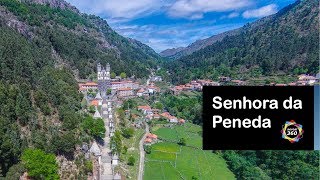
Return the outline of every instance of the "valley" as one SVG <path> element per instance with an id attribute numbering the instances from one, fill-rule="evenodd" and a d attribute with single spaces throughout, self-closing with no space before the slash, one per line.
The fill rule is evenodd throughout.
<path id="1" fill-rule="evenodd" d="M 0 0 L 0 105 L 0 179 L 95 179 L 102 180 L 139 179 L 190 179 L 194 180 L 207 179 L 292 179 L 296 177 L 300 179 L 312 179 L 319 176 L 319 153 L 315 151 L 254 151 L 222 150 L 202 151 L 202 90 L 204 86 L 312 86 L 319 85 L 318 50 L 318 21 L 319 10 L 316 6 L 317 1 L 308 0 L 297 1 L 275 14 L 258 20 L 237 29 L 218 34 L 203 40 L 199 40 L 184 48 L 171 49 L 158 54 L 150 47 L 137 40 L 120 35 L 101 17 L 80 12 L 77 8 L 63 0 Z M 224 106 L 231 108 L 255 108 L 259 106 L 275 108 L 273 100 L 262 102 L 251 102 L 247 99 L 231 101 L 217 99 L 215 103 L 217 107 Z M 217 117 L 215 122 L 217 126 L 269 127 L 262 117 L 251 121 L 231 120 L 226 117 Z"/>

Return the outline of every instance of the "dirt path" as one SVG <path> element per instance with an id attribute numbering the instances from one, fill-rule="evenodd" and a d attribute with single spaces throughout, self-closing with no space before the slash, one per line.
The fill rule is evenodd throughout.
<path id="1" fill-rule="evenodd" d="M 141 139 L 139 143 L 139 147 L 140 155 L 139 165 L 138 180 L 142 180 L 143 179 L 144 169 L 145 153 L 143 146 L 144 141 L 146 137 L 149 132 L 149 126 L 146 122 L 145 124 L 145 133 Z"/>

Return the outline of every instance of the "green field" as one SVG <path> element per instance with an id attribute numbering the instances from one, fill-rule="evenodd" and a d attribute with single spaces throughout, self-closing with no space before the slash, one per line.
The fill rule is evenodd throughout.
<path id="1" fill-rule="evenodd" d="M 123 146 L 125 146 L 128 148 L 126 153 L 124 155 L 123 153 L 121 159 L 122 157 L 121 167 L 123 168 L 117 167 L 116 166 L 116 171 L 120 172 L 130 178 L 127 179 L 137 179 L 137 175 L 139 167 L 139 157 L 140 159 L 139 150 L 139 142 L 144 133 L 144 130 L 142 129 L 136 129 L 133 136 L 129 139 L 123 138 Z M 136 162 L 133 166 L 126 165 L 130 156 L 133 156 L 135 158 Z"/>
<path id="2" fill-rule="evenodd" d="M 178 126 L 178 125 L 171 128 L 168 128 L 156 126 L 157 127 L 152 128 L 153 133 L 155 133 L 158 137 L 159 138 L 165 141 L 176 142 L 178 142 L 180 138 L 185 138 L 186 140 L 186 144 L 189 146 L 197 147 L 198 148 L 202 148 L 202 138 L 201 136 L 202 132 L 201 127 L 190 123 L 186 123 L 186 124 L 182 126 Z"/>
<path id="3" fill-rule="evenodd" d="M 205 151 L 201 150 L 202 142 L 201 133 L 201 129 L 199 126 L 187 123 L 183 126 L 175 126 L 171 128 L 157 127 L 152 128 L 153 133 L 157 134 L 159 138 L 163 139 L 163 141 L 153 145 L 151 154 L 147 154 L 146 158 L 144 176 L 144 180 L 157 180 L 164 179 L 162 180 L 173 179 L 192 179 L 192 177 L 202 180 L 214 180 L 212 179 L 224 180 L 235 179 L 234 175 L 228 168 L 225 160 L 218 155 L 213 153 L 210 151 Z M 185 138 L 187 141 L 187 146 L 179 146 L 175 141 L 180 138 Z"/>

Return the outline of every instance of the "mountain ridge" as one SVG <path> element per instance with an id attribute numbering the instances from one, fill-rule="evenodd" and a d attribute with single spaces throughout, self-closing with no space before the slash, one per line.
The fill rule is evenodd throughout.
<path id="1" fill-rule="evenodd" d="M 228 36 L 232 36 L 240 33 L 241 28 L 238 28 L 214 35 L 208 38 L 198 40 L 192 43 L 186 47 L 182 47 L 167 49 L 159 53 L 162 57 L 165 57 L 171 59 L 177 59 L 181 57 L 189 55 L 201 49 L 213 44 L 214 43 L 222 40 L 226 37 Z"/>
<path id="2" fill-rule="evenodd" d="M 225 38 L 195 52 L 189 55 L 183 56 L 176 60 L 166 64 L 166 67 L 171 70 L 173 82 L 178 83 L 185 82 L 199 78 L 205 78 L 216 79 L 218 75 L 230 76 L 234 78 L 247 79 L 250 74 L 270 75 L 275 74 L 293 74 L 293 72 L 308 73 L 316 74 L 318 71 L 317 67 L 319 54 L 318 49 L 319 45 L 318 42 L 319 38 L 318 33 L 319 18 L 318 20 L 319 10 L 316 8 L 319 1 L 307 0 L 303 1 L 297 1 L 283 9 L 274 15 L 268 16 L 257 21 L 246 25 L 240 29 L 240 33 L 232 36 L 226 36 Z"/>

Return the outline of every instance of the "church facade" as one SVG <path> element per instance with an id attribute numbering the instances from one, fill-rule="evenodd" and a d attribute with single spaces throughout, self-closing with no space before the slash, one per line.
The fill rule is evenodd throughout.
<path id="1" fill-rule="evenodd" d="M 106 97 L 107 90 L 112 88 L 111 80 L 110 75 L 110 65 L 108 62 L 105 68 L 99 63 L 98 62 L 97 69 L 97 73 L 98 85 L 98 89 L 102 97 Z"/>

